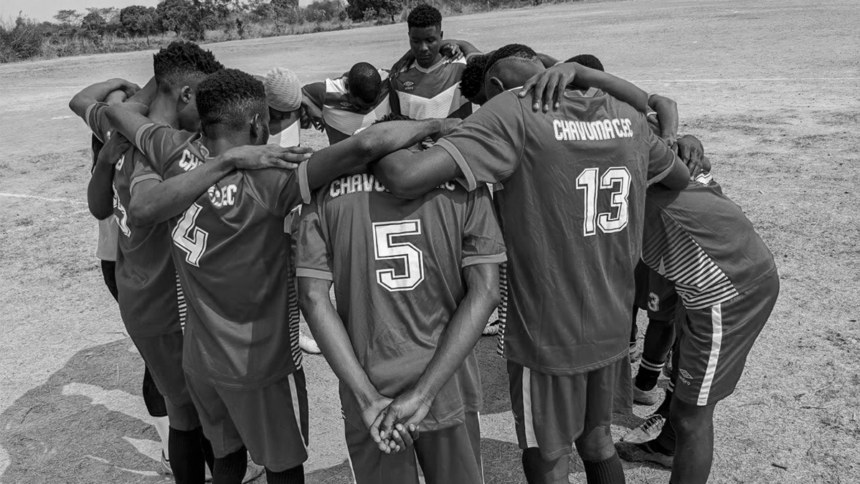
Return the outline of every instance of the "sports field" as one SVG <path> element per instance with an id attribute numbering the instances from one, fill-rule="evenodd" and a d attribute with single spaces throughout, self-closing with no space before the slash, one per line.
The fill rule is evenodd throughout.
<path id="1" fill-rule="evenodd" d="M 584 52 L 599 56 L 608 71 L 678 101 L 682 132 L 700 137 L 725 192 L 744 209 L 776 257 L 782 279 L 781 299 L 753 351 L 736 394 L 717 406 L 715 459 L 710 483 L 860 483 L 860 195 L 860 28 L 860 9 L 856 0 L 790 0 L 744 1 L 640 0 L 551 6 L 445 19 L 445 36 L 468 40 L 485 51 L 516 41 L 562 59 Z M 0 483 L 141 483 L 166 481 L 156 472 L 160 445 L 139 393 L 143 366 L 123 328 L 116 305 L 105 288 L 95 256 L 96 224 L 85 206 L 90 157 L 88 128 L 67 109 L 68 99 L 82 87 L 115 76 L 144 84 L 151 72 L 151 52 L 138 52 L 0 65 L 0 416 Z M 358 60 L 389 67 L 407 48 L 405 23 L 384 27 L 207 45 L 224 64 L 258 74 L 278 65 L 295 70 L 306 83 L 342 73 Z M 523 483 L 503 361 L 494 354 L 494 339 L 483 338 L 479 345 L 485 400 L 482 423 L 485 476 L 488 483 Z M 335 378 L 322 357 L 305 357 L 311 412 L 311 451 L 306 467 L 309 483 L 350 483 Z M 628 483 L 668 483 L 669 472 L 655 467 L 625 464 Z M 325 147 L 324 135 L 305 131 L 302 144 Z M 581 464 L 572 467 L 571 482 L 585 482 Z M 639 421 L 617 421 L 616 437 Z M 647 415 L 650 409 L 636 407 L 637 415 Z"/>

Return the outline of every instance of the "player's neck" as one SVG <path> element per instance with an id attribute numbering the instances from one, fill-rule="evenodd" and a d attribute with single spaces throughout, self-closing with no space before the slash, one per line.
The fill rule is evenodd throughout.
<path id="1" fill-rule="evenodd" d="M 179 120 L 177 111 L 176 100 L 159 93 L 153 101 L 150 107 L 149 117 L 154 123 L 169 126 L 175 129 L 179 129 Z"/>
<path id="2" fill-rule="evenodd" d="M 207 148 L 210 157 L 216 157 L 222 154 L 232 148 L 251 144 L 246 133 L 224 133 L 220 132 L 215 135 L 208 135 L 204 133 L 200 141 Z"/>

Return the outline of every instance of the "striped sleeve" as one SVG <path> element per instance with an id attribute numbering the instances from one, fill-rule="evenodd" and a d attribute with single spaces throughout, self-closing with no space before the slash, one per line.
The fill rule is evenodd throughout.
<path id="1" fill-rule="evenodd" d="M 730 300 L 739 294 L 730 279 L 689 233 L 674 220 L 661 211 L 649 210 L 646 216 L 646 227 L 643 242 L 642 260 L 650 267 L 666 278 L 673 282 L 687 309 L 703 309 Z"/>

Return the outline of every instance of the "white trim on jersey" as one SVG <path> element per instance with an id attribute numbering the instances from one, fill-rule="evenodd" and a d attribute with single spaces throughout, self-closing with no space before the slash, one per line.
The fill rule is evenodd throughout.
<path id="1" fill-rule="evenodd" d="M 704 406 L 708 404 L 708 399 L 718 363 L 723 332 L 721 309 L 721 303 L 711 307 L 712 333 L 712 337 L 711 350 L 709 356 L 707 368 L 702 382 L 697 401 L 697 405 Z"/>
<path id="2" fill-rule="evenodd" d="M 397 91 L 398 98 L 400 102 L 400 112 L 405 115 L 417 120 L 436 118 L 445 118 L 468 102 L 460 93 L 459 82 L 455 84 L 431 98 L 421 96 L 407 93 L 401 91 Z M 456 106 L 455 102 L 460 102 Z"/>
<path id="3" fill-rule="evenodd" d="M 523 409 L 523 424 L 527 447 L 530 448 L 538 448 L 538 445 L 534 428 L 532 410 L 531 387 L 531 370 L 524 366 L 522 375 Z"/>

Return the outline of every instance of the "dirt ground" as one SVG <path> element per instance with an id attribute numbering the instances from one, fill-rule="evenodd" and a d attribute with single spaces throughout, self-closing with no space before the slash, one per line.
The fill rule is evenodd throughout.
<path id="1" fill-rule="evenodd" d="M 775 255 L 782 278 L 782 292 L 773 316 L 756 344 L 737 392 L 717 407 L 716 450 L 711 483 L 860 483 L 860 218 L 860 154 L 860 34 L 857 1 L 723 1 L 641 0 L 561 5 L 453 18 L 444 22 L 445 36 L 465 39 L 486 50 L 516 41 L 563 59 L 583 52 L 598 55 L 608 70 L 678 101 L 683 131 L 701 137 L 725 192 L 743 207 Z M 124 332 L 116 306 L 104 286 L 95 257 L 96 225 L 86 209 L 85 194 L 90 159 L 87 129 L 66 107 L 71 95 L 84 86 L 110 77 L 124 77 L 143 84 L 151 72 L 151 52 L 137 52 L 0 66 L 0 330 L 0 481 L 7 483 L 143 483 L 165 481 L 156 473 L 159 443 L 139 396 L 143 365 Z M 306 82 L 342 73 L 358 59 L 388 67 L 407 47 L 404 24 L 359 30 L 208 45 L 225 65 L 260 74 L 273 66 L 289 66 Z M 350 483 L 334 377 L 321 357 L 305 357 L 312 409 L 310 459 L 306 465 L 309 483 Z M 482 418 L 486 483 L 523 483 L 502 361 L 492 354 L 493 340 L 484 338 L 479 347 L 486 403 Z M 669 472 L 646 465 L 626 465 L 628 483 L 667 483 Z M 325 146 L 320 134 L 305 132 L 303 143 L 317 147 Z M 581 466 L 572 467 L 571 482 L 585 482 Z M 618 421 L 617 436 L 639 420 Z M 651 409 L 636 408 L 640 417 Z"/>

